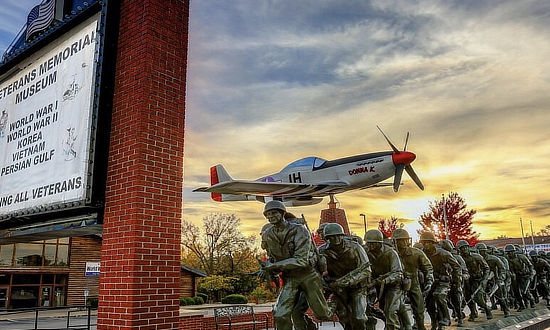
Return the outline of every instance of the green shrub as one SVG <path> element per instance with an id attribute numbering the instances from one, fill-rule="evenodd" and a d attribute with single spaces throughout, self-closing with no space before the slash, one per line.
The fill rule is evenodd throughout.
<path id="1" fill-rule="evenodd" d="M 185 298 L 180 298 L 180 306 L 184 306 L 195 305 L 195 301 L 194 298 L 190 297 L 183 297 Z"/>
<path id="2" fill-rule="evenodd" d="M 193 298 L 195 306 L 196 305 L 200 305 L 204 304 L 204 300 L 201 296 L 197 296 Z"/>
<path id="3" fill-rule="evenodd" d="M 201 297 L 203 299 L 203 303 L 207 301 L 208 301 L 208 295 L 204 293 L 200 292 L 198 294 L 197 292 L 197 297 Z"/>
<path id="4" fill-rule="evenodd" d="M 244 296 L 239 294 L 230 294 L 222 299 L 221 302 L 225 304 L 244 304 L 248 303 L 248 299 Z"/>
<path id="5" fill-rule="evenodd" d="M 250 295 L 251 297 L 254 301 L 257 304 L 267 299 L 267 293 L 265 289 L 260 286 L 258 286 L 252 291 Z"/>

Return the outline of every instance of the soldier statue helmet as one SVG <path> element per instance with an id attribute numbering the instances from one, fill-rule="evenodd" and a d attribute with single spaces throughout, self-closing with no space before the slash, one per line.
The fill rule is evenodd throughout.
<path id="1" fill-rule="evenodd" d="M 487 251 L 488 249 L 485 243 L 478 243 L 474 246 L 476 247 L 478 251 Z"/>
<path id="2" fill-rule="evenodd" d="M 411 245 L 412 241 L 411 237 L 410 237 L 408 232 L 404 229 L 400 228 L 398 228 L 393 231 L 392 235 L 392 239 L 396 248 L 397 246 L 399 249 L 403 249 Z"/>
<path id="3" fill-rule="evenodd" d="M 411 239 L 411 238 L 406 230 L 401 228 L 398 228 L 394 230 L 392 236 L 393 239 Z"/>
<path id="4" fill-rule="evenodd" d="M 507 244 L 505 247 L 504 251 L 510 256 L 511 256 L 515 255 L 517 251 L 516 250 L 515 246 L 511 244 Z"/>
<path id="5" fill-rule="evenodd" d="M 464 246 L 470 247 L 469 243 L 465 240 L 459 240 L 456 245 L 458 249 L 459 249 Z"/>
<path id="6" fill-rule="evenodd" d="M 529 252 L 529 256 L 532 257 L 538 257 L 538 252 L 536 250 L 532 250 Z"/>
<path id="7" fill-rule="evenodd" d="M 273 210 L 278 210 L 282 212 L 284 215 L 286 212 L 286 208 L 282 202 L 277 200 L 272 200 L 265 204 L 264 211 L 263 210 L 264 217 L 268 211 Z"/>
<path id="8" fill-rule="evenodd" d="M 450 251 L 454 250 L 454 246 L 451 240 L 445 239 L 440 242 L 442 248 L 447 251 L 452 252 Z"/>
<path id="9" fill-rule="evenodd" d="M 381 231 L 377 229 L 370 229 L 372 230 L 368 230 L 365 234 L 365 241 L 367 249 L 371 251 L 380 251 L 381 248 L 384 241 L 383 235 Z"/>
<path id="10" fill-rule="evenodd" d="M 324 226 L 323 233 L 323 237 L 326 238 L 330 236 L 340 235 L 344 235 L 345 234 L 343 228 L 340 224 L 336 223 L 328 223 Z"/>
<path id="11" fill-rule="evenodd" d="M 377 229 L 370 229 L 372 230 L 368 230 L 365 234 L 365 242 L 368 243 L 383 243 L 383 235 L 381 231 Z"/>
<path id="12" fill-rule="evenodd" d="M 430 241 L 436 243 L 434 242 L 438 242 L 437 241 L 434 234 L 431 232 L 424 231 L 426 232 L 422 232 L 422 233 L 420 236 L 420 242 L 426 242 Z"/>

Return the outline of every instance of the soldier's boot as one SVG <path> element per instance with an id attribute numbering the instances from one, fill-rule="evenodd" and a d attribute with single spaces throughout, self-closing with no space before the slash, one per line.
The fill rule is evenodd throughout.
<path id="1" fill-rule="evenodd" d="M 463 318 L 458 318 L 457 322 L 457 326 L 460 327 L 464 326 Z"/>
<path id="2" fill-rule="evenodd" d="M 510 313 L 511 312 L 507 309 L 505 309 L 504 312 L 504 317 L 506 318 L 510 316 L 511 316 Z"/>
<path id="3" fill-rule="evenodd" d="M 468 319 L 468 321 L 474 321 L 478 316 L 477 307 L 475 303 L 471 302 L 468 306 L 470 310 L 470 315 Z"/>
<path id="4" fill-rule="evenodd" d="M 531 295 L 534 299 L 535 303 L 538 304 L 539 302 L 539 295 L 536 289 L 532 290 L 529 291 L 531 291 Z"/>
<path id="5" fill-rule="evenodd" d="M 488 320 L 493 319 L 492 310 L 489 308 L 487 308 L 486 311 L 486 315 Z"/>
<path id="6" fill-rule="evenodd" d="M 493 310 L 497 310 L 497 304 L 496 300 L 494 296 L 493 295 L 490 299 L 491 303 L 491 309 Z"/>

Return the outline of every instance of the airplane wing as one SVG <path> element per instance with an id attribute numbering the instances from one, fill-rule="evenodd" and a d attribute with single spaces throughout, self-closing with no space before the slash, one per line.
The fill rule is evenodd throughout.
<path id="1" fill-rule="evenodd" d="M 287 197 L 294 196 L 325 196 L 329 194 L 348 187 L 349 183 L 342 181 L 329 181 L 312 184 L 293 183 L 273 182 L 266 182 L 239 180 L 233 180 L 219 183 L 209 187 L 201 187 L 192 191 L 197 192 L 209 192 L 225 194 L 245 195 L 268 196 L 283 196 Z"/>
<path id="2" fill-rule="evenodd" d="M 393 185 L 393 183 L 378 183 L 365 187 L 359 189 L 362 190 L 371 188 L 388 187 L 392 187 Z M 400 184 L 403 185 L 403 183 Z"/>

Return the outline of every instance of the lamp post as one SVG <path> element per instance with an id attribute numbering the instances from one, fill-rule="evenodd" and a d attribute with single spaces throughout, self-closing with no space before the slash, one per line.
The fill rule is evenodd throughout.
<path id="1" fill-rule="evenodd" d="M 364 229 L 365 234 L 366 234 L 367 228 L 367 224 L 366 215 L 362 213 L 359 215 L 363 217 Z"/>
<path id="2" fill-rule="evenodd" d="M 231 275 L 233 275 L 234 271 L 234 263 L 233 256 L 233 252 L 231 249 L 228 251 L 231 264 Z"/>
<path id="3" fill-rule="evenodd" d="M 210 274 L 208 275 L 213 275 L 213 266 L 214 260 L 213 262 L 214 252 L 214 248 L 215 244 L 214 239 L 214 235 L 211 233 L 207 233 L 207 237 L 211 239 L 210 240 L 206 240 L 210 242 L 209 247 L 210 252 L 209 269 Z M 212 277 L 210 280 L 210 297 L 211 301 L 209 302 L 214 302 L 214 297 L 213 292 L 214 290 Z"/>

